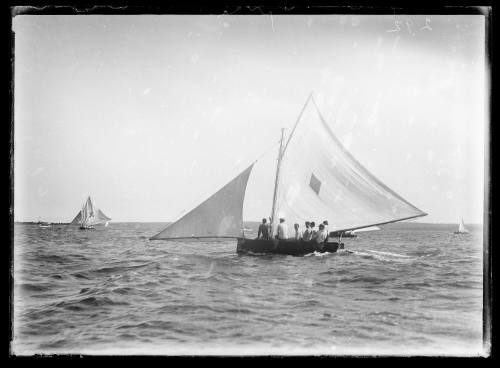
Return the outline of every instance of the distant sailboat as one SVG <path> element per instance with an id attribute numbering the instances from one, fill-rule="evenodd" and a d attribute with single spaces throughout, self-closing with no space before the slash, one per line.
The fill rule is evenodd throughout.
<path id="1" fill-rule="evenodd" d="M 51 227 L 51 224 L 47 222 L 43 222 L 39 220 L 38 221 L 37 223 L 40 228 L 47 228 Z"/>
<path id="2" fill-rule="evenodd" d="M 81 229 L 93 229 L 95 225 L 105 223 L 105 227 L 111 219 L 104 214 L 100 209 L 95 206 L 89 196 L 79 213 L 76 216 L 71 223 L 71 225 L 79 225 Z"/>
<path id="3" fill-rule="evenodd" d="M 459 225 L 458 229 L 459 230 L 453 233 L 457 234 L 466 234 L 470 232 L 465 228 L 464 222 L 462 217 Z"/>
<path id="4" fill-rule="evenodd" d="M 307 100 L 286 142 L 282 131 L 277 163 L 271 215 L 271 234 L 276 235 L 277 219 L 284 218 L 292 231 L 291 224 L 314 220 L 328 220 L 330 231 L 343 232 L 427 215 L 405 200 L 381 182 L 358 162 L 342 145 L 324 120 L 311 94 Z M 315 251 L 317 247 L 310 242 L 293 240 L 261 239 L 244 238 L 242 216 L 245 193 L 248 179 L 253 167 L 254 163 L 201 204 L 154 236 L 149 240 L 160 240 L 206 238 L 237 238 L 237 253 L 271 253 L 301 255 Z M 335 252 L 344 245 L 340 242 L 326 242 L 321 251 Z"/>

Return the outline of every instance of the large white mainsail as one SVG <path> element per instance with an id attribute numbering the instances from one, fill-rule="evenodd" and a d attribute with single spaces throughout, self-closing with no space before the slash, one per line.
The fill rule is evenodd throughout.
<path id="1" fill-rule="evenodd" d="M 76 216 L 71 223 L 73 225 L 79 225 L 85 227 L 94 226 L 102 223 L 106 223 L 111 220 L 111 219 L 104 214 L 100 209 L 96 207 L 89 196 L 79 213 Z"/>
<path id="2" fill-rule="evenodd" d="M 276 205 L 276 218 L 284 218 L 289 225 L 299 223 L 302 227 L 305 221 L 329 221 L 329 231 L 351 230 L 427 215 L 405 200 L 381 182 L 358 162 L 342 145 L 332 132 L 321 115 L 311 94 L 283 150 Z"/>
<path id="3" fill-rule="evenodd" d="M 206 200 L 188 213 L 153 237 L 149 240 L 184 238 L 219 238 L 228 237 L 233 238 L 242 237 L 243 219 L 243 204 L 247 182 L 253 166 L 253 164 L 235 178 Z"/>

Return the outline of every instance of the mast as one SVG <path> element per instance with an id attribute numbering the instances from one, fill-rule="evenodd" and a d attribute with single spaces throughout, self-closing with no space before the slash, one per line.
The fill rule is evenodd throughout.
<path id="1" fill-rule="evenodd" d="M 284 132 L 284 128 L 281 129 L 281 134 L 280 147 L 278 155 L 276 174 L 274 190 L 273 196 L 272 211 L 270 219 L 271 235 L 273 234 L 273 224 L 275 219 L 276 203 L 278 187 L 281 162 L 284 153 L 302 116 L 307 105 L 310 99 L 312 99 L 313 92 L 311 92 L 304 105 L 299 115 L 292 131 L 284 147 L 283 148 Z"/>
<path id="2" fill-rule="evenodd" d="M 280 145 L 277 162 L 277 165 L 275 181 L 273 197 L 272 209 L 270 222 L 271 230 L 271 237 L 273 233 L 273 224 L 275 219 L 276 203 L 278 186 L 280 169 L 282 157 L 283 150 L 284 128 L 282 128 L 281 131 L 281 136 Z"/>

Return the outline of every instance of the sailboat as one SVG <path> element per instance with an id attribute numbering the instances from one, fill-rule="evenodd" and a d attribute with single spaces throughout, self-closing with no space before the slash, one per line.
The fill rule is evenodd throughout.
<path id="1" fill-rule="evenodd" d="M 47 222 L 44 222 L 40 220 L 40 216 L 37 223 L 38 227 L 43 228 L 47 228 L 51 227 L 51 224 Z"/>
<path id="2" fill-rule="evenodd" d="M 85 230 L 89 229 L 93 229 L 96 225 L 103 224 L 108 225 L 108 223 L 111 219 L 108 217 L 98 208 L 95 205 L 92 201 L 90 195 L 84 204 L 83 204 L 82 208 L 76 216 L 71 223 L 71 225 L 79 225 L 79 229 Z"/>
<path id="3" fill-rule="evenodd" d="M 465 228 L 464 222 L 462 217 L 459 225 L 458 229 L 459 230 L 453 233 L 455 234 L 466 234 L 470 232 Z"/>
<path id="4" fill-rule="evenodd" d="M 282 129 L 275 176 L 272 207 L 270 219 L 271 239 L 247 239 L 242 232 L 243 224 L 242 216 L 245 193 L 248 180 L 255 162 L 209 198 L 155 235 L 150 240 L 225 238 L 237 239 L 237 253 L 265 253 L 301 255 L 313 252 L 319 248 L 312 242 L 291 239 L 283 240 L 276 239 L 277 227 L 277 220 L 283 217 L 291 230 L 294 223 L 302 224 L 306 221 L 329 220 L 329 231 L 342 232 L 404 220 L 427 215 L 390 189 L 359 163 L 343 146 L 330 129 L 320 112 L 311 93 L 307 99 L 286 141 Z M 320 251 L 325 252 L 335 252 L 343 247 L 340 236 L 337 242 L 327 240 Z"/>

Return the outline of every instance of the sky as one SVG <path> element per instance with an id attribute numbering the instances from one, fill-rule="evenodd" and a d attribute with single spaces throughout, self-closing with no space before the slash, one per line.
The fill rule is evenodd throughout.
<path id="1" fill-rule="evenodd" d="M 14 221 L 70 222 L 89 195 L 112 221 L 173 221 L 218 190 L 257 159 L 247 187 L 243 220 L 254 221 L 270 215 L 278 143 L 282 126 L 289 133 L 311 91 L 330 128 L 355 158 L 390 188 L 429 215 L 415 221 L 439 223 L 482 222 L 485 173 L 485 143 L 488 139 L 488 67 L 485 63 L 485 16 L 473 15 L 151 15 L 18 15 L 12 20 L 15 34 L 14 116 Z"/>

